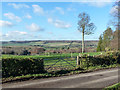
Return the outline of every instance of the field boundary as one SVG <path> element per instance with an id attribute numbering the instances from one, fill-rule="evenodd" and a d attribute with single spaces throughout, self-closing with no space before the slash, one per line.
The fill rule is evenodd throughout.
<path id="1" fill-rule="evenodd" d="M 60 73 L 63 71 L 58 71 L 55 73 L 50 73 L 40 74 L 36 74 L 21 76 L 7 78 L 2 78 L 2 84 L 7 83 L 23 81 L 29 80 L 33 79 L 32 80 L 36 79 L 40 79 L 54 77 L 67 76 L 77 74 L 87 73 L 96 71 L 109 69 L 118 68 L 117 66 L 113 66 L 111 67 L 99 67 L 95 69 L 83 70 L 76 70 L 78 69 L 74 70 L 70 70 L 66 72 L 68 73 L 62 73 L 64 74 Z"/>

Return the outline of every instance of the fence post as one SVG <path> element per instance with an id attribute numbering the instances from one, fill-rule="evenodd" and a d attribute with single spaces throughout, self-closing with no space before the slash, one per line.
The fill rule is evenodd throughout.
<path id="1" fill-rule="evenodd" d="M 50 56 L 50 53 L 48 51 L 48 56 Z"/>
<path id="2" fill-rule="evenodd" d="M 87 60 L 87 71 L 89 66 L 89 61 L 90 55 L 88 53 Z"/>
<path id="3" fill-rule="evenodd" d="M 77 66 L 79 66 L 79 56 L 77 56 Z"/>
<path id="4" fill-rule="evenodd" d="M 81 68 L 82 61 L 80 59 L 79 63 L 80 61 L 80 66 Z"/>
<path id="5" fill-rule="evenodd" d="M 72 52 L 71 54 L 71 59 L 72 57 Z"/>

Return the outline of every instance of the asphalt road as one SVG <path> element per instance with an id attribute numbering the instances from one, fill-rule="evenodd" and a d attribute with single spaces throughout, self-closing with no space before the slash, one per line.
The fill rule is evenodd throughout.
<path id="1" fill-rule="evenodd" d="M 69 88 L 103 88 L 110 85 L 114 84 L 118 82 L 118 68 L 114 68 L 114 69 L 101 70 L 93 72 L 80 74 L 67 76 L 59 77 L 49 78 L 43 79 L 31 80 L 19 82 L 8 83 L 2 84 L 2 88 L 64 88 L 62 89 Z"/>

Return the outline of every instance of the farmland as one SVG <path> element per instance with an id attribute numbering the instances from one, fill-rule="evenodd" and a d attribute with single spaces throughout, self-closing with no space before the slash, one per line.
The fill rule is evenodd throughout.
<path id="1" fill-rule="evenodd" d="M 11 41 L 7 42 L 3 41 L 2 44 L 3 48 L 4 46 L 9 47 L 7 46 L 11 47 L 9 46 L 15 46 L 13 47 L 20 46 L 18 47 L 23 46 L 35 46 L 42 47 L 46 49 L 59 49 L 64 48 L 65 49 L 69 47 L 70 48 L 81 48 L 81 43 L 83 42 L 79 41 L 75 41 L 67 40 L 69 41 L 65 40 L 67 41 L 62 41 L 58 40 L 60 41 L 55 40 L 51 41 L 53 40 L 49 41 L 51 40 L 46 41 L 48 40 L 38 41 L 40 40 L 36 41 Z M 96 48 L 98 43 L 98 41 L 85 41 L 86 48 L 87 47 L 91 47 Z"/>
<path id="2" fill-rule="evenodd" d="M 79 67 L 78 68 L 76 63 L 77 60 L 76 56 L 78 56 L 79 55 L 79 53 L 73 53 L 73 56 L 71 57 L 71 54 L 69 53 L 68 54 L 57 54 L 56 55 L 54 54 L 54 55 L 50 55 L 48 56 L 48 55 L 45 56 L 45 55 L 34 55 L 32 56 L 32 55 L 29 56 L 29 55 L 20 55 L 19 57 L 18 55 L 2 55 L 2 58 L 6 61 L 6 59 L 11 59 L 12 62 L 12 57 L 14 60 L 17 60 L 17 62 L 20 60 L 21 63 L 21 59 L 24 64 L 26 62 L 26 59 L 24 63 L 24 60 L 22 60 L 22 59 L 25 59 L 25 58 L 31 60 L 33 63 L 35 59 L 37 59 L 37 58 L 44 61 L 44 68 L 47 72 L 44 73 L 36 73 L 35 74 L 34 73 L 32 74 L 32 73 L 24 74 L 24 73 L 22 75 L 18 75 L 18 76 L 10 76 L 10 77 L 7 77 L 7 78 L 3 77 L 3 82 L 11 81 L 11 80 L 19 80 L 19 79 L 25 79 L 25 78 L 29 79 L 29 78 L 33 78 L 34 77 L 35 78 L 53 77 L 53 76 L 71 75 L 71 74 L 75 74 L 76 73 L 77 74 L 77 73 L 81 73 L 82 72 L 92 71 L 97 69 L 102 69 L 102 68 L 111 68 L 111 67 L 117 67 L 118 64 L 120 63 L 119 61 L 119 53 L 116 52 L 115 53 L 113 52 L 113 53 L 109 52 L 109 53 L 102 52 L 103 55 L 101 55 L 101 52 L 98 52 L 96 53 L 96 52 L 92 52 L 92 53 L 86 53 L 83 55 L 84 56 L 84 55 L 88 55 L 89 54 L 90 56 L 94 56 L 94 55 L 98 57 L 95 57 L 90 59 L 90 62 L 89 61 L 87 61 L 87 57 L 85 59 L 80 59 L 80 60 L 85 60 L 85 62 L 83 61 L 81 65 L 82 65 L 82 67 L 80 65 L 81 69 L 79 69 Z M 32 66 L 28 64 L 28 68 L 29 66 Z M 25 67 L 26 65 L 23 65 Z M 28 62 L 30 63 L 29 61 L 27 61 Z M 8 61 L 10 63 L 9 60 Z M 9 66 L 10 64 L 8 65 Z M 38 64 L 39 65 L 39 63 Z M 82 54 L 81 54 L 82 55 Z M 18 59 L 18 60 L 17 59 Z M 88 62 L 89 62 L 89 63 Z M 20 64 L 21 65 L 21 64 Z M 22 67 L 22 66 L 21 66 Z M 5 68 L 5 67 L 4 67 Z M 24 70 L 24 69 L 23 70 Z"/>
<path id="3" fill-rule="evenodd" d="M 17 77 L 22 78 L 29 78 L 34 76 L 35 77 L 42 77 L 62 75 L 70 73 L 76 73 L 85 72 L 91 70 L 99 69 L 104 68 L 115 67 L 118 65 L 115 63 L 120 63 L 116 60 L 118 60 L 118 56 L 113 57 L 114 53 L 112 55 L 112 52 L 108 52 L 108 55 L 107 52 L 95 52 L 96 48 L 97 44 L 97 41 L 86 41 L 86 48 L 94 49 L 93 50 L 94 52 L 88 52 L 86 51 L 83 55 L 80 51 L 76 52 L 74 51 L 80 50 L 81 46 L 81 42 L 79 41 L 41 41 L 27 42 L 23 41 L 25 42 L 9 42 L 3 43 L 3 47 L 6 48 L 10 49 L 14 47 L 14 48 L 16 51 L 19 46 L 18 52 L 23 49 L 24 51 L 25 47 L 27 49 L 33 49 L 33 47 L 41 47 L 45 49 L 45 52 L 39 53 L 40 54 L 30 55 L 17 55 L 3 54 L 2 57 L 5 61 L 7 59 L 9 63 L 9 58 L 12 62 L 12 59 L 19 63 L 18 61 L 20 61 L 20 63 L 25 63 L 24 61 L 26 57 L 27 62 L 31 63 L 31 65 L 30 66 L 34 64 L 34 60 L 38 59 L 43 60 L 43 63 L 44 69 L 46 73 L 35 73 L 31 71 L 31 73 L 25 73 L 27 74 L 21 73 L 20 75 L 16 76 L 11 76 L 11 77 L 10 81 Z M 77 56 L 85 56 L 85 59 L 79 59 L 82 61 L 81 64 L 82 65 L 77 65 Z M 54 50 L 55 51 L 59 50 L 57 51 L 63 51 L 59 53 L 50 52 Z M 7 81 L 8 78 L 10 78 L 9 75 L 7 78 L 3 78 L 3 81 Z M 71 51 L 69 52 L 63 52 L 65 51 Z M 88 58 L 89 56 L 93 56 L 92 57 Z M 27 72 L 23 70 L 22 72 Z M 23 64 L 24 68 L 26 67 Z M 22 66 L 19 68 L 23 68 Z M 38 67 L 40 66 L 36 66 L 34 67 Z M 98 57 L 93 57 L 96 56 Z M 38 65 L 40 64 L 35 64 Z M 117 55 L 116 53 L 115 55 Z M 88 60 L 89 59 L 89 62 Z"/>
<path id="4" fill-rule="evenodd" d="M 47 40 L 49 41 L 11 41 L 7 42 L 3 41 L 2 44 L 2 54 L 6 54 L 19 55 L 25 55 L 29 54 L 34 55 L 39 55 L 43 54 L 41 55 L 45 54 L 43 55 L 54 53 L 52 54 L 65 53 L 81 53 L 82 47 L 81 43 L 83 42 L 79 41 L 68 41 L 70 40 L 66 41 L 68 40 L 64 41 L 57 41 L 53 40 L 55 41 L 51 41 Z M 85 52 L 96 52 L 97 45 L 98 41 L 85 41 Z"/>
<path id="5" fill-rule="evenodd" d="M 10 58 L 17 59 L 17 58 L 21 59 L 24 58 L 22 59 L 27 58 L 36 58 L 43 59 L 44 63 L 44 66 L 45 70 L 49 70 L 47 71 L 51 70 L 53 71 L 60 70 L 65 69 L 63 70 L 67 69 L 65 70 L 71 69 L 75 69 L 77 66 L 77 56 L 81 55 L 85 56 L 84 55 L 94 56 L 98 55 L 96 56 L 103 54 L 104 56 L 104 54 L 108 55 L 104 52 L 92 52 L 90 53 L 83 53 L 85 54 L 77 53 L 72 53 L 72 55 L 71 57 L 71 53 L 69 53 L 65 54 L 67 53 L 59 54 L 45 55 L 32 55 L 34 56 L 30 55 L 19 55 L 21 56 L 15 55 L 2 55 L 2 58 Z M 98 61 L 96 63 L 97 58 L 95 61 L 94 59 L 89 62 L 89 63 L 97 65 L 103 65 L 106 63 L 106 64 L 110 65 L 109 64 L 109 63 L 112 64 L 108 61 L 109 60 L 105 61 L 104 60 L 104 58 L 107 59 L 108 58 L 110 57 L 104 57 L 102 62 L 101 60 L 100 62 L 100 60 L 98 56 L 99 61 L 99 63 L 97 63 Z M 87 61 L 85 61 L 85 62 L 86 65 Z M 88 58 L 84 59 L 86 60 Z M 104 61 L 104 63 L 105 62 L 104 64 L 103 62 L 103 61 Z M 85 67 L 86 69 L 86 66 Z"/>
<path id="6" fill-rule="evenodd" d="M 4 55 L 3 53 L 2 57 L 35 57 L 46 58 L 59 57 L 70 57 L 71 55 L 71 53 L 61 53 L 63 54 L 58 54 L 44 55 L 19 55 L 21 56 L 15 55 Z M 97 55 L 101 54 L 101 52 L 90 52 L 86 53 L 83 54 L 85 54 L 89 54 L 90 56 Z M 75 57 L 79 55 L 80 54 L 81 54 L 83 53 L 73 53 L 72 55 Z M 103 53 L 104 53 L 104 52 L 103 51 Z"/>
<path id="7" fill-rule="evenodd" d="M 19 55 L 21 56 L 15 55 L 2 55 L 3 58 L 23 58 L 21 57 L 28 58 L 36 58 L 34 57 L 39 58 L 43 58 L 44 60 L 44 64 L 46 69 L 47 68 L 54 64 L 56 65 L 53 65 L 57 67 L 60 66 L 61 68 L 65 68 L 63 67 L 66 66 L 70 68 L 71 70 L 71 68 L 75 68 L 76 67 L 76 64 L 77 56 L 81 54 L 79 53 L 72 53 L 72 55 L 71 57 L 71 53 L 66 53 L 68 54 L 64 53 L 62 54 L 58 54 L 44 55 Z M 83 53 L 85 54 L 89 54 L 90 56 L 97 55 L 101 54 L 101 52 L 93 52 L 89 53 Z M 61 59 L 63 59 L 66 58 L 64 62 L 64 60 Z M 73 66 L 70 65 L 71 63 L 72 65 Z M 75 67 L 73 67 L 74 65 Z"/>

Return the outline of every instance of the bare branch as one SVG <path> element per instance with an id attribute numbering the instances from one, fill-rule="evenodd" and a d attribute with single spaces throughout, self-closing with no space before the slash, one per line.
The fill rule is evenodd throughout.
<path id="1" fill-rule="evenodd" d="M 86 35 L 94 34 L 94 32 L 96 28 L 97 27 L 93 24 L 95 23 L 91 23 L 87 25 L 85 32 Z"/>
<path id="2" fill-rule="evenodd" d="M 88 35 L 93 34 L 93 33 L 96 28 L 94 24 L 95 23 L 88 23 L 90 22 L 90 18 L 89 15 L 84 12 L 82 13 L 80 13 L 78 17 L 79 17 L 78 25 L 78 29 L 80 32 L 84 32 L 84 34 Z"/>

